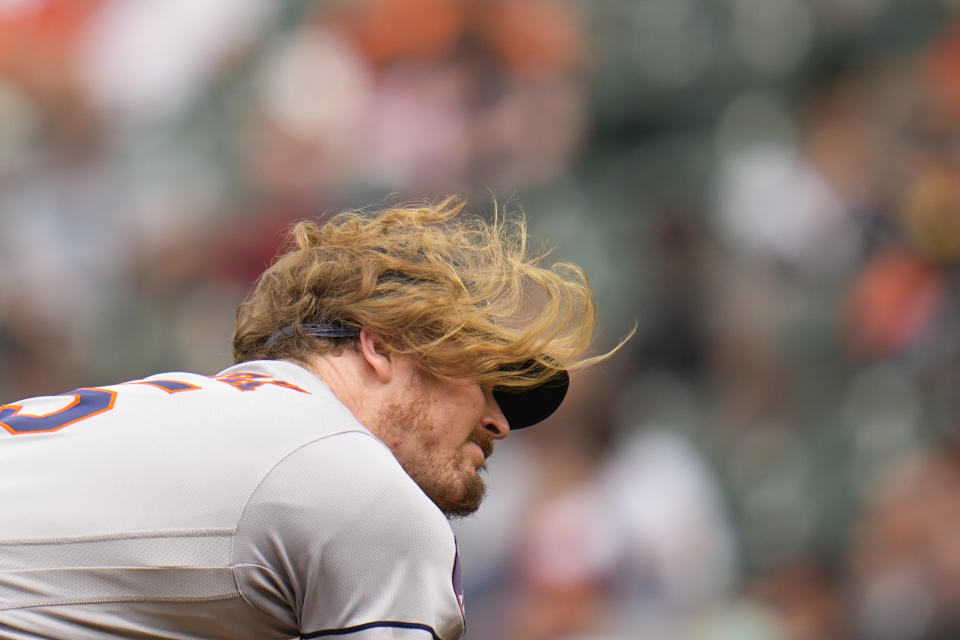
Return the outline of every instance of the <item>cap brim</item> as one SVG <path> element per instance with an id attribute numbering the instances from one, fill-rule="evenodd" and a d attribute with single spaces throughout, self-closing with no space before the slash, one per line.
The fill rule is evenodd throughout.
<path id="1" fill-rule="evenodd" d="M 563 401 L 569 386 L 569 375 L 566 370 L 561 370 L 544 383 L 536 387 L 523 389 L 501 388 L 494 388 L 493 395 L 512 430 L 528 427 L 541 422 L 554 413 Z"/>

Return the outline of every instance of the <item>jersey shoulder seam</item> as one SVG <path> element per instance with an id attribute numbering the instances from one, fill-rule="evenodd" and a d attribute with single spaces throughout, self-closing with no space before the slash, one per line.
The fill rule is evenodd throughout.
<path id="1" fill-rule="evenodd" d="M 237 591 L 242 599 L 250 606 L 264 614 L 270 616 L 271 614 L 251 600 L 244 592 L 238 572 L 239 568 L 254 566 L 270 572 L 273 576 L 278 574 L 272 568 L 253 563 L 236 564 L 236 536 L 239 531 L 239 526 L 247 512 L 252 499 L 274 471 L 292 456 L 303 449 L 319 442 L 340 436 L 354 434 L 366 436 L 381 446 L 387 448 L 383 443 L 361 425 L 360 427 L 348 427 L 336 432 L 323 435 L 301 444 L 288 451 L 271 466 L 250 492 L 234 526 L 230 542 L 229 563 Z"/>

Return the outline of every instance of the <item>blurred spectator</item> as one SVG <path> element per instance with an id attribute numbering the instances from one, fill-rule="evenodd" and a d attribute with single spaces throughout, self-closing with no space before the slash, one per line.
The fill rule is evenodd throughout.
<path id="1" fill-rule="evenodd" d="M 459 537 L 465 558 L 475 554 L 498 570 L 483 579 L 491 583 L 472 599 L 481 611 L 477 628 L 471 626 L 467 637 L 533 639 L 570 638 L 607 638 L 619 640 L 640 636 L 674 637 L 689 625 L 688 617 L 724 594 L 731 587 L 736 571 L 733 535 L 710 471 L 688 442 L 673 429 L 649 422 L 628 410 L 622 414 L 640 422 L 619 426 L 625 433 L 609 440 L 617 411 L 609 386 L 602 374 L 577 378 L 576 390 L 551 422 L 551 430 L 529 435 L 535 442 L 534 468 L 525 472 L 520 498 L 512 491 L 506 496 L 498 484 L 492 484 L 485 510 L 503 510 L 503 501 L 510 501 L 512 517 L 498 520 L 497 527 L 507 527 L 515 540 L 492 555 L 487 537 L 470 535 L 471 522 L 462 523 Z M 504 611 L 496 617 L 489 616 L 498 607 Z"/>
<path id="2" fill-rule="evenodd" d="M 943 640 L 956 637 L 960 630 L 960 547 L 956 542 L 954 532 L 960 521 L 960 508 L 957 497 L 960 486 L 960 470 L 954 450 L 924 452 L 904 457 L 882 477 L 856 531 L 851 553 L 853 609 L 860 637 L 866 640 Z"/>
<path id="3" fill-rule="evenodd" d="M 748 592 L 754 600 L 765 605 L 778 621 L 780 628 L 779 634 L 786 640 L 823 640 L 829 638 L 850 638 L 852 633 L 844 605 L 841 572 L 828 561 L 812 557 L 797 557 L 754 580 L 748 588 Z"/>

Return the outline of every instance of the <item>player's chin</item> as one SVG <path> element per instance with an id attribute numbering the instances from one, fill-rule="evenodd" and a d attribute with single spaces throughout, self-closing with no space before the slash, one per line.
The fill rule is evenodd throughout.
<path id="1" fill-rule="evenodd" d="M 482 502 L 486 489 L 485 484 L 478 470 L 465 475 L 456 492 L 452 491 L 441 500 L 435 500 L 439 508 L 450 518 L 458 518 L 467 516 L 475 512 Z"/>

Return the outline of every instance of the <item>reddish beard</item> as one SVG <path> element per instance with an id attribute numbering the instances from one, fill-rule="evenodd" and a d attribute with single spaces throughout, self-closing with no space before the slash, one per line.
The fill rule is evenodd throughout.
<path id="1" fill-rule="evenodd" d="M 419 403 L 411 402 L 389 406 L 383 415 L 383 434 L 388 435 L 384 439 L 405 471 L 444 514 L 450 517 L 463 517 L 471 514 L 479 508 L 486 490 L 480 471 L 486 469 L 485 461 L 475 472 L 464 471 L 469 465 L 466 460 L 466 449 L 461 446 L 453 457 L 446 459 L 438 458 L 440 443 L 438 434 L 442 433 L 442 426 L 427 422 L 419 409 Z M 492 454 L 494 437 L 479 424 L 473 431 L 467 441 L 475 442 L 483 451 L 485 458 Z M 407 450 L 394 444 L 412 439 L 417 445 Z"/>

